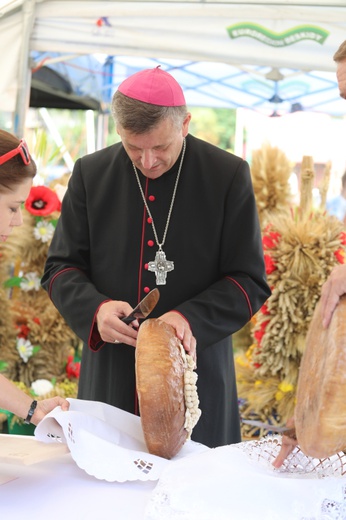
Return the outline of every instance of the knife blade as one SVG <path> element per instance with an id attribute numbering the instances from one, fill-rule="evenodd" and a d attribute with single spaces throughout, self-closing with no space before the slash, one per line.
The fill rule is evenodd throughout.
<path id="1" fill-rule="evenodd" d="M 144 297 L 128 316 L 121 318 L 121 322 L 122 321 L 128 324 L 137 319 L 143 319 L 147 317 L 152 311 L 155 307 L 159 299 L 160 295 L 158 288 L 154 288 Z"/>
<path id="2" fill-rule="evenodd" d="M 264 429 L 266 430 L 284 434 L 286 436 L 296 440 L 296 431 L 294 427 L 280 426 L 278 426 L 256 420 L 249 420 L 243 419 L 242 418 L 241 423 L 256 427 L 260 429 Z"/>

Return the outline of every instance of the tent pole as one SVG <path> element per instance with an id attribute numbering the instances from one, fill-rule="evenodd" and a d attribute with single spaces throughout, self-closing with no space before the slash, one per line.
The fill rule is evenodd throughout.
<path id="1" fill-rule="evenodd" d="M 22 25 L 23 29 L 22 34 L 22 45 L 18 68 L 18 85 L 16 101 L 16 106 L 14 118 L 14 134 L 20 138 L 24 135 L 26 112 L 29 106 L 30 98 L 31 76 L 31 70 L 29 62 L 30 55 L 29 44 L 35 18 L 35 8 L 36 0 L 26 0 L 23 2 L 22 15 Z"/>
<path id="2" fill-rule="evenodd" d="M 235 138 L 234 151 L 235 155 L 240 156 L 238 157 L 244 158 L 244 142 L 245 120 L 245 115 L 244 108 L 236 108 L 236 119 Z"/>
<path id="3" fill-rule="evenodd" d="M 55 124 L 48 111 L 44 106 L 39 109 L 39 113 L 43 120 L 49 132 L 57 146 L 62 154 L 64 161 L 69 171 L 72 172 L 74 166 L 74 162 L 64 143 L 62 138 Z"/>

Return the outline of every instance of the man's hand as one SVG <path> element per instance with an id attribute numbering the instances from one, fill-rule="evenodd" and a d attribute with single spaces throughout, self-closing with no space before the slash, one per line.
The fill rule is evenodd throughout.
<path id="1" fill-rule="evenodd" d="M 194 360 L 196 365 L 196 338 L 192 334 L 192 332 L 188 322 L 180 313 L 173 311 L 163 314 L 159 319 L 170 325 L 175 329 L 178 339 L 180 339 L 185 350 Z"/>
<path id="2" fill-rule="evenodd" d="M 327 328 L 331 320 L 332 316 L 341 296 L 346 293 L 346 264 L 340 265 L 333 268 L 327 280 L 322 287 L 321 297 L 320 301 L 322 321 L 323 327 Z"/>
<path id="3" fill-rule="evenodd" d="M 109 301 L 101 305 L 97 314 L 96 320 L 99 333 L 103 341 L 110 343 L 123 343 L 136 347 L 137 331 L 139 324 L 137 320 L 135 320 L 128 325 L 121 320 L 121 318 L 129 315 L 133 309 L 127 302 L 119 301 Z"/>
<path id="4" fill-rule="evenodd" d="M 281 467 L 283 463 L 288 456 L 293 450 L 296 445 L 298 444 L 297 440 L 287 436 L 283 435 L 282 437 L 282 441 L 281 446 L 279 453 L 276 458 L 272 463 L 275 468 L 277 468 Z M 287 421 L 287 427 L 294 427 L 294 418 L 292 418 Z"/>

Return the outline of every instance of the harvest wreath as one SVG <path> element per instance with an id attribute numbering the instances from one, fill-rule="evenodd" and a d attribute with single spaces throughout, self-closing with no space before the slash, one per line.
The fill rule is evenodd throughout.
<path id="1" fill-rule="evenodd" d="M 300 207 L 291 208 L 290 212 L 280 212 L 280 216 L 271 211 L 271 219 L 263 218 L 265 222 L 262 237 L 267 279 L 273 293 L 251 322 L 251 338 L 252 342 L 244 352 L 238 352 L 236 359 L 237 384 L 240 401 L 242 418 L 256 419 L 276 425 L 285 423 L 294 413 L 299 366 L 304 351 L 307 331 L 316 305 L 321 293 L 321 288 L 334 266 L 345 262 L 346 236 L 344 225 L 334 217 L 327 214 L 322 206 L 316 210 L 312 206 L 313 166 L 311 162 L 302 172 Z M 243 434 L 250 437 L 258 432 L 256 428 L 243 425 Z"/>

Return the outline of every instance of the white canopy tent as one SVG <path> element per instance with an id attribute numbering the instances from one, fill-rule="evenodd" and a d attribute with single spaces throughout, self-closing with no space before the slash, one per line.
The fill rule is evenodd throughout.
<path id="1" fill-rule="evenodd" d="M 335 65 L 331 57 L 346 35 L 346 0 L 276 0 L 258 1 L 190 1 L 178 0 L 150 2 L 146 1 L 34 0 L 14 0 L 5 3 L 0 10 L 0 23 L 2 72 L 0 78 L 0 110 L 14 111 L 15 117 L 14 132 L 21 135 L 29 100 L 32 68 L 38 64 L 32 64 L 30 58 L 33 52 L 58 53 L 68 60 L 72 57 L 98 53 L 110 56 L 159 59 L 165 61 L 163 65 L 177 77 L 187 93 L 187 103 L 194 103 L 196 89 L 212 78 L 221 63 L 233 69 L 221 72 L 222 83 L 219 74 L 217 84 L 211 84 L 214 98 L 224 96 L 224 86 L 234 86 L 228 106 L 251 106 L 250 102 L 245 100 L 246 83 L 257 81 L 250 94 L 258 96 L 259 85 L 272 84 L 272 93 L 268 90 L 272 102 L 280 98 L 280 93 L 274 87 L 308 75 L 323 82 L 314 91 L 320 95 L 327 90 L 331 93 L 327 101 L 319 101 L 320 110 L 336 114 L 345 113 L 344 104 L 339 100 L 335 79 Z M 195 86 L 191 80 L 191 73 L 186 74 L 186 64 L 194 65 Z M 112 87 L 116 88 L 126 71 L 113 77 Z M 235 77 L 247 73 L 243 83 L 237 84 Z M 127 69 L 130 74 L 141 65 L 130 64 Z M 302 94 L 297 91 L 290 100 L 300 101 Z M 197 67 L 196 62 L 202 62 L 202 71 Z M 236 99 L 236 92 L 244 96 Z M 259 99 L 266 97 L 262 92 Z"/>

